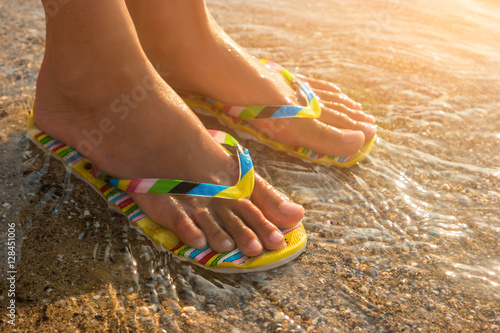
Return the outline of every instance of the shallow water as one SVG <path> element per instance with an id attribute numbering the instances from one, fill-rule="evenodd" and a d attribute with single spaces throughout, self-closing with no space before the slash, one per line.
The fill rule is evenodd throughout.
<path id="1" fill-rule="evenodd" d="M 17 222 L 18 259 L 19 325 L 30 322 L 43 330 L 56 326 L 89 331 L 95 324 L 98 330 L 147 331 L 222 331 L 226 332 L 275 331 L 499 331 L 500 319 L 500 260 L 499 249 L 500 221 L 500 111 L 500 20 L 500 6 L 492 0 L 430 1 L 290 1 L 209 1 L 214 15 L 227 32 L 256 56 L 269 58 L 297 72 L 335 82 L 376 117 L 379 128 L 377 144 L 367 161 L 347 170 L 307 163 L 250 140 L 241 140 L 251 151 L 259 173 L 306 208 L 304 223 L 309 237 L 308 250 L 292 263 L 269 272 L 240 275 L 219 275 L 173 260 L 170 255 L 156 250 L 149 240 L 130 227 L 124 217 L 106 210 L 104 201 L 54 161 L 42 155 L 21 133 L 25 115 L 10 114 L 33 93 L 37 67 L 42 50 L 43 23 L 38 1 L 22 1 L 10 12 L 22 12 L 26 24 L 16 22 L 21 46 L 22 60 L 17 49 L 6 50 L 1 65 L 5 70 L 1 82 L 14 81 L 3 86 L 2 110 L 6 110 L 2 140 L 0 215 L 3 227 L 8 220 Z M 2 301 L 8 300 L 1 285 Z"/>

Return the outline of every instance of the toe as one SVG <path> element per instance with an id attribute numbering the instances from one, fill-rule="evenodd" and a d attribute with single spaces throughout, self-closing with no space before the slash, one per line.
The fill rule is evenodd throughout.
<path id="1" fill-rule="evenodd" d="M 186 244 L 194 248 L 199 249 L 206 247 L 207 243 L 206 237 L 200 229 L 198 229 L 193 220 L 189 218 L 186 214 L 179 214 L 179 216 L 171 218 L 171 224 L 167 226 Z"/>
<path id="2" fill-rule="evenodd" d="M 293 202 L 282 193 L 270 185 L 268 182 L 258 175 L 256 174 L 254 190 L 251 197 L 251 201 L 256 205 L 268 220 L 273 222 L 276 226 L 285 228 L 290 227 L 298 223 L 304 217 L 304 210 L 302 206 Z"/>
<path id="3" fill-rule="evenodd" d="M 134 200 L 148 215 L 152 219 L 159 224 L 168 228 L 174 232 L 185 244 L 198 249 L 204 248 L 207 244 L 207 240 L 204 234 L 187 213 L 188 209 L 176 199 L 170 196 L 166 195 L 130 194 Z"/>
<path id="4" fill-rule="evenodd" d="M 204 233 L 207 239 L 208 243 L 212 249 L 218 252 L 226 252 L 231 250 L 236 246 L 233 240 L 221 226 L 212 213 L 208 208 L 197 208 L 192 216 L 192 218 L 196 224 Z"/>
<path id="5" fill-rule="evenodd" d="M 253 230 L 248 226 L 245 223 L 233 210 L 226 206 L 220 206 L 217 210 L 217 214 L 224 228 L 233 238 L 237 246 L 242 253 L 248 256 L 256 256 L 262 253 L 263 249 L 263 245 Z"/>
<path id="6" fill-rule="evenodd" d="M 332 99 L 343 103 L 349 107 L 355 110 L 361 110 L 362 106 L 360 103 L 356 102 L 343 93 L 341 89 L 337 86 L 329 82 L 321 80 L 310 78 L 299 74 L 298 77 L 303 81 L 307 82 L 315 92 L 321 99 L 329 100 Z"/>
<path id="7" fill-rule="evenodd" d="M 233 209 L 234 212 L 243 222 L 247 226 L 254 232 L 263 246 L 269 250 L 275 250 L 282 246 L 284 241 L 284 237 L 276 226 L 268 220 L 260 210 L 248 200 L 244 200 L 239 202 Z"/>
<path id="8" fill-rule="evenodd" d="M 324 90 L 315 89 L 314 91 L 319 98 L 321 102 L 325 101 L 326 102 L 331 102 L 335 103 L 342 104 L 354 110 L 358 110 L 361 111 L 362 109 L 361 104 L 356 102 L 351 99 L 346 95 L 342 93 L 333 92 Z"/>
<path id="9" fill-rule="evenodd" d="M 349 155 L 358 151 L 363 145 L 365 141 L 365 137 L 363 131 L 351 130 L 345 130 L 334 127 L 315 119 L 307 122 L 303 122 L 299 123 L 302 119 L 290 119 L 291 126 L 288 128 L 292 145 L 299 146 L 304 146 L 323 154 L 337 156 Z M 300 132 L 300 137 L 295 134 Z"/>
<path id="10" fill-rule="evenodd" d="M 281 119 L 249 120 L 250 123 L 271 139 L 292 146 L 306 147 L 322 154 L 337 156 L 343 156 L 353 154 L 359 150 L 363 145 L 365 141 L 365 136 L 362 131 L 354 130 L 345 130 L 334 127 L 315 119 L 290 118 L 288 119 Z"/>
<path id="11" fill-rule="evenodd" d="M 338 108 L 343 110 L 341 111 L 324 107 L 323 107 L 321 115 L 319 120 L 324 123 L 339 129 L 345 129 L 355 131 L 362 131 L 365 137 L 365 141 L 369 141 L 375 136 L 376 132 L 376 127 L 374 124 L 362 121 L 358 121 L 354 119 L 353 114 L 350 112 L 345 113 L 342 107 Z"/>
<path id="12" fill-rule="evenodd" d="M 338 93 L 342 93 L 342 90 L 337 86 L 330 82 L 316 79 L 308 77 L 305 76 L 300 74 L 296 74 L 297 77 L 301 80 L 305 82 L 309 83 L 312 89 L 328 91 Z"/>
<path id="13" fill-rule="evenodd" d="M 375 118 L 371 115 L 367 114 L 362 111 L 349 108 L 343 104 L 327 101 L 321 101 L 322 107 L 322 112 L 326 109 L 334 110 L 342 113 L 354 120 L 371 124 L 375 124 Z"/>

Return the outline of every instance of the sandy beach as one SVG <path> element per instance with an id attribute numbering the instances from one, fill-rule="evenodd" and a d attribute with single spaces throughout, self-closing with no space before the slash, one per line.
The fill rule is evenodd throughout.
<path id="1" fill-rule="evenodd" d="M 1 29 L 0 40 L 0 247 L 0 332 L 461 332 L 500 332 L 500 155 L 500 56 L 496 42 L 500 41 L 499 7 L 494 1 L 446 2 L 423 1 L 412 3 L 357 0 L 352 2 L 320 0 L 311 4 L 300 0 L 275 2 L 208 1 L 215 18 L 234 39 L 258 57 L 270 58 L 295 71 L 334 82 L 376 117 L 379 130 L 375 149 L 366 161 L 348 170 L 310 163 L 274 150 L 227 128 L 208 116 L 200 116 L 207 127 L 223 129 L 235 135 L 250 151 L 259 174 L 307 209 L 303 223 L 308 233 L 308 248 L 297 260 L 272 271 L 240 275 L 212 273 L 173 258 L 171 254 L 160 250 L 123 216 L 111 210 L 92 188 L 70 174 L 61 163 L 37 148 L 25 135 L 25 124 L 35 91 L 36 79 L 44 50 L 45 26 L 43 10 L 38 0 L 0 2 Z M 8 241 L 15 242 L 15 266 L 10 266 Z"/>

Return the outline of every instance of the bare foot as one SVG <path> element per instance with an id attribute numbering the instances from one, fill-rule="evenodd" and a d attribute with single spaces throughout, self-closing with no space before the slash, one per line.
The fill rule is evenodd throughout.
<path id="1" fill-rule="evenodd" d="M 296 104 L 295 94 L 280 74 L 275 73 L 249 54 L 222 31 L 208 12 L 203 0 L 189 1 L 165 0 L 154 0 L 146 2 L 139 0 L 128 0 L 127 4 L 134 20 L 143 47 L 154 66 L 161 69 L 162 76 L 173 88 L 200 94 L 233 105 L 273 105 Z M 274 133 L 275 140 L 294 146 L 304 146 L 325 154 L 334 155 L 349 155 L 359 150 L 364 143 L 372 139 L 376 133 L 374 117 L 364 113 L 360 104 L 351 100 L 337 87 L 330 83 L 300 76 L 303 80 L 309 83 L 323 104 L 321 117 L 317 119 L 264 119 L 250 121 L 252 125 L 268 133 Z"/>
<path id="2" fill-rule="evenodd" d="M 65 14 L 48 16 L 46 51 L 38 79 L 34 110 L 35 121 L 46 133 L 84 153 L 101 171 L 121 179 L 142 178 L 170 178 L 229 185 L 235 183 L 238 176 L 232 167 L 233 159 L 211 137 L 198 119 L 156 72 L 141 49 L 124 3 L 120 1 L 92 2 L 92 7 L 84 0 L 75 0 L 65 5 Z M 207 243 L 215 250 L 221 252 L 231 250 L 236 244 L 244 254 L 251 256 L 259 255 L 264 248 L 272 250 L 280 247 L 285 241 L 278 228 L 294 226 L 303 216 L 303 208 L 292 202 L 257 175 L 254 192 L 249 200 L 210 199 L 152 194 L 130 194 L 145 213 L 158 223 L 172 229 L 187 245 L 202 249 Z"/>

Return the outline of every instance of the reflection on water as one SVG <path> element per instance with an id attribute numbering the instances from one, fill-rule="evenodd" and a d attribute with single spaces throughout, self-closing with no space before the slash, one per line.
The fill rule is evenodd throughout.
<path id="1" fill-rule="evenodd" d="M 54 229 L 46 222 L 55 220 L 68 226 L 68 236 L 90 257 L 77 259 L 89 267 L 87 283 L 98 288 L 85 288 L 77 293 L 86 294 L 112 314 L 114 319 L 103 319 L 108 325 L 143 331 L 324 331 L 355 329 L 369 331 L 439 330 L 443 331 L 498 330 L 500 301 L 500 258 L 498 254 L 500 226 L 500 157 L 500 56 L 498 52 L 500 7 L 493 1 L 369 1 L 277 1 L 227 2 L 215 0 L 210 2 L 216 18 L 231 35 L 256 55 L 272 59 L 300 72 L 336 82 L 377 118 L 380 136 L 373 152 L 364 163 L 347 170 L 311 164 L 272 150 L 259 143 L 242 140 L 250 149 L 260 173 L 306 208 L 305 224 L 309 237 L 308 250 L 293 263 L 270 272 L 242 275 L 218 275 L 174 260 L 129 226 L 126 220 L 113 212 L 103 214 L 105 204 L 54 161 L 39 155 L 39 151 L 22 138 L 11 150 L 22 154 L 24 177 L 20 180 L 27 203 L 19 215 L 29 243 L 31 231 L 42 225 L 56 232 L 63 232 L 63 226 Z M 69 255 L 61 251 L 61 262 Z"/>

